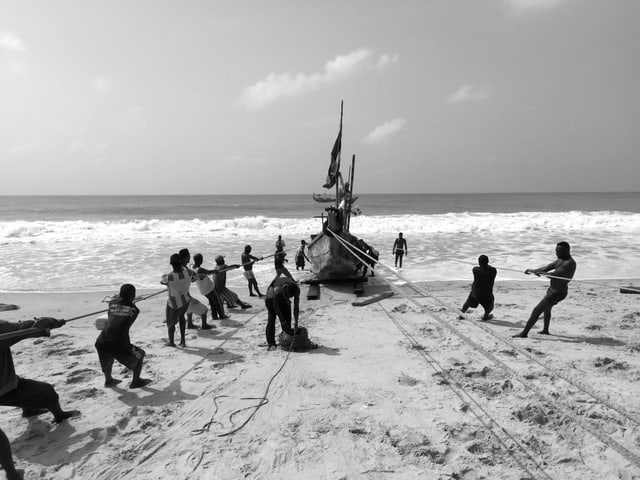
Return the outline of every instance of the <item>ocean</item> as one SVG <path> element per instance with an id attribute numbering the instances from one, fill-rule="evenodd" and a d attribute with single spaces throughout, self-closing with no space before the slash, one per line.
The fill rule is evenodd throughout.
<path id="1" fill-rule="evenodd" d="M 239 263 L 244 246 L 250 244 L 256 257 L 273 254 L 276 237 L 281 234 L 289 250 L 321 229 L 321 215 L 326 204 L 314 202 L 310 195 L 114 196 L 0 196 L 0 241 L 2 256 L 0 267 L 0 292 L 41 292 L 114 291 L 123 283 L 132 283 L 141 289 L 160 289 L 160 276 L 170 270 L 169 256 L 182 248 L 204 255 L 204 266 L 213 267 L 216 254 L 225 255 L 228 264 Z M 401 275 L 413 281 L 451 280 L 471 280 L 470 269 L 480 254 L 488 255 L 491 263 L 499 269 L 498 280 L 530 280 L 521 271 L 547 264 L 555 258 L 554 249 L 557 241 L 568 241 L 578 265 L 576 280 L 640 278 L 640 193 L 442 194 L 360 194 L 356 203 L 363 213 L 351 219 L 351 231 L 379 250 L 382 264 L 393 266 L 392 245 L 399 232 L 403 232 L 409 246 Z M 254 267 L 260 285 L 268 284 L 273 275 L 273 262 L 267 259 Z M 229 282 L 244 285 L 240 270 L 234 270 L 229 276 Z M 293 252 L 288 256 L 290 269 L 294 271 Z"/>

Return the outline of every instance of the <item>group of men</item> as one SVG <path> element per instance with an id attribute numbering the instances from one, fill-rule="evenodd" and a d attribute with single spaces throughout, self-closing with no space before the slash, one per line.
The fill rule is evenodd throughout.
<path id="1" fill-rule="evenodd" d="M 534 269 L 526 269 L 524 273 L 539 276 L 547 273 L 550 279 L 550 285 L 544 297 L 533 309 L 523 330 L 513 338 L 527 338 L 530 331 L 536 323 L 542 314 L 544 322 L 543 328 L 539 333 L 549 335 L 549 330 L 552 308 L 567 297 L 568 291 L 568 284 L 575 274 L 576 268 L 576 261 L 571 257 L 570 246 L 567 242 L 563 241 L 556 244 L 556 260 L 544 266 Z M 493 285 L 498 271 L 490 265 L 487 255 L 480 255 L 478 259 L 478 266 L 472 269 L 474 279 L 470 294 L 461 309 L 464 314 L 469 308 L 475 308 L 482 304 L 484 310 L 483 320 L 489 320 L 493 318 L 492 312 L 494 307 Z"/>

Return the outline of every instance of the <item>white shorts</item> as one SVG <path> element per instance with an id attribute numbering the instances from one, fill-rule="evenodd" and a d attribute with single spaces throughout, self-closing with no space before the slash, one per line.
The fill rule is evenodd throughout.
<path id="1" fill-rule="evenodd" d="M 208 309 L 205 305 L 196 299 L 195 298 L 191 298 L 188 305 L 187 314 L 191 313 L 196 315 L 201 316 L 207 313 Z"/>
<path id="2" fill-rule="evenodd" d="M 249 280 L 254 279 L 255 279 L 255 276 L 253 270 L 244 270 L 243 274 L 244 274 L 245 279 Z"/>

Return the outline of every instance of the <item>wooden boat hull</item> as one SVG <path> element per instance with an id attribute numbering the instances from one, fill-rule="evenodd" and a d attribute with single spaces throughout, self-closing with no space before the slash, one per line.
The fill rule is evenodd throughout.
<path id="1" fill-rule="evenodd" d="M 308 246 L 308 256 L 312 264 L 313 272 L 317 275 L 320 280 L 327 280 L 347 278 L 356 274 L 356 269 L 359 262 L 339 241 L 323 232 L 315 237 Z M 348 232 L 342 231 L 339 236 L 348 243 L 351 244 L 358 238 Z"/>

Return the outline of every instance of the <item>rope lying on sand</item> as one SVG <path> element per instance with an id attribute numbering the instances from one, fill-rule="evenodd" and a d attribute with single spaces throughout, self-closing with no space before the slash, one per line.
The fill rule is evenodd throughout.
<path id="1" fill-rule="evenodd" d="M 456 335 L 503 369 L 506 374 L 518 381 L 526 388 L 532 391 L 545 401 L 556 406 L 564 415 L 572 420 L 603 443 L 617 452 L 626 459 L 640 468 L 640 456 L 636 454 L 574 414 L 569 408 L 564 406 L 554 399 L 549 398 L 538 388 L 530 384 L 530 382 L 492 354 L 434 313 L 429 311 L 429 315 L 450 331 Z M 591 388 L 581 388 L 582 382 L 573 383 L 569 377 L 566 378 L 554 369 L 536 359 L 536 362 L 580 389 L 585 393 L 617 412 L 627 419 L 637 424 L 637 417 L 599 395 Z M 446 304 L 435 297 L 423 291 L 389 267 L 382 263 L 378 262 L 383 267 L 405 282 L 416 291 L 434 300 L 448 308 Z M 335 235 L 335 236 L 347 250 L 362 262 L 362 258 L 354 251 L 363 252 Z M 512 342 L 494 333 L 488 327 L 480 326 L 485 330 L 509 345 L 520 353 L 525 351 L 518 347 Z M 424 312 L 425 307 L 413 298 L 402 295 Z M 394 287 L 389 281 L 383 279 L 389 286 Z M 472 324 L 478 326 L 476 322 Z M 529 358 L 533 357 L 525 354 Z"/>

